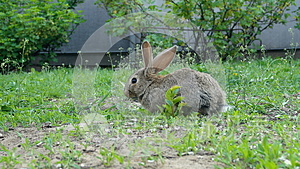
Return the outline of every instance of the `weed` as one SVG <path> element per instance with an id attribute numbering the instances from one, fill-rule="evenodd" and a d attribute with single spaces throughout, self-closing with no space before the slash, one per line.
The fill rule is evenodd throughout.
<path id="1" fill-rule="evenodd" d="M 103 165 L 107 166 L 111 166 L 112 165 L 114 160 L 118 160 L 117 161 L 122 164 L 124 163 L 124 157 L 120 155 L 118 155 L 115 151 L 115 147 L 112 146 L 110 149 L 104 148 L 106 147 L 101 147 L 100 151 L 100 155 L 102 156 L 98 157 L 100 156 L 96 157 L 101 160 L 103 164 Z"/>
<path id="2" fill-rule="evenodd" d="M 4 156 L 0 157 L 0 163 L 4 164 L 3 165 L 3 169 L 6 168 L 15 168 L 16 165 L 22 162 L 20 160 L 19 162 L 19 157 L 22 156 L 16 153 L 16 148 L 13 148 L 13 150 L 10 150 L 3 145 L 0 145 L 0 151 L 2 151 L 6 153 L 6 156 Z"/>
<path id="3" fill-rule="evenodd" d="M 63 168 L 79 168 L 81 167 L 77 164 L 80 163 L 80 158 L 82 155 L 82 153 L 80 151 L 76 150 L 74 146 L 75 146 L 68 138 L 63 144 L 64 147 L 62 151 L 60 151 L 61 157 L 60 161 L 55 164 L 61 164 L 59 165 Z"/>
<path id="4" fill-rule="evenodd" d="M 166 116 L 168 118 L 173 117 L 173 118 L 177 116 L 181 111 L 182 107 L 186 105 L 186 103 L 182 102 L 184 98 L 185 97 L 179 96 L 178 95 L 178 91 L 179 93 L 180 86 L 174 86 L 167 90 L 167 91 L 165 95 L 165 100 L 166 104 L 162 105 L 163 108 L 161 108 L 162 115 Z"/>

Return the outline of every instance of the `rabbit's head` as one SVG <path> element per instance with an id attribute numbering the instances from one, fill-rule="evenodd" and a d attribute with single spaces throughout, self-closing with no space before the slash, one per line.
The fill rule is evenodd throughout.
<path id="1" fill-rule="evenodd" d="M 136 72 L 130 77 L 125 85 L 124 92 L 125 95 L 130 98 L 139 98 L 143 96 L 148 86 L 152 84 L 155 80 L 162 78 L 162 77 L 158 75 L 159 72 L 163 70 L 170 64 L 174 57 L 175 56 L 177 47 L 175 46 L 165 50 L 153 59 L 152 49 L 150 43 L 146 41 L 141 45 L 142 51 L 142 55 L 144 64 L 144 68 L 141 69 Z"/>

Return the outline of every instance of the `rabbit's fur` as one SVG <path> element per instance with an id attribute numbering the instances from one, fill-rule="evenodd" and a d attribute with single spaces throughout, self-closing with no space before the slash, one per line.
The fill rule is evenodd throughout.
<path id="1" fill-rule="evenodd" d="M 191 69 L 185 68 L 176 71 L 170 74 L 163 76 L 157 74 L 168 66 L 176 54 L 176 45 L 162 52 L 153 59 L 151 45 L 147 41 L 142 44 L 142 50 L 145 67 L 134 73 L 128 80 L 125 86 L 124 93 L 128 98 L 137 98 L 142 105 L 151 112 L 157 112 L 162 105 L 165 104 L 165 94 L 168 89 L 175 85 L 181 86 L 179 94 L 184 97 L 183 101 L 188 104 L 183 107 L 184 114 L 187 114 L 191 112 L 198 112 L 203 115 L 210 115 L 214 113 L 222 111 L 223 106 L 226 104 L 225 99 L 225 92 L 221 88 L 216 80 L 206 73 L 199 72 Z"/>

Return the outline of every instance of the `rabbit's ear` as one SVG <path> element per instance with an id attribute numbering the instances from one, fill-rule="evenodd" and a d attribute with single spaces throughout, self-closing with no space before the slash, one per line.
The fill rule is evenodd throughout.
<path id="1" fill-rule="evenodd" d="M 160 71 L 164 70 L 171 62 L 175 56 L 177 48 L 176 44 L 175 46 L 171 47 L 172 48 L 167 49 L 162 52 L 157 56 L 154 58 L 153 62 L 152 67 L 154 67 L 158 70 L 157 74 Z"/>
<path id="2" fill-rule="evenodd" d="M 142 45 L 142 54 L 145 67 L 146 68 L 147 68 L 152 66 L 153 58 L 152 49 L 150 43 L 148 41 L 144 41 Z"/>

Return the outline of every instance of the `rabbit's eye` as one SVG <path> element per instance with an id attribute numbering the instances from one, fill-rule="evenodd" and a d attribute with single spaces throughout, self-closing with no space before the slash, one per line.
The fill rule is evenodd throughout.
<path id="1" fill-rule="evenodd" d="M 132 78 L 131 82 L 133 83 L 133 84 L 137 82 L 137 79 L 136 78 Z"/>

